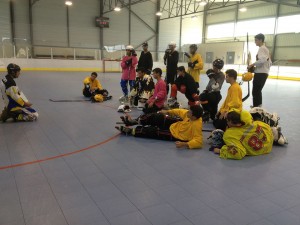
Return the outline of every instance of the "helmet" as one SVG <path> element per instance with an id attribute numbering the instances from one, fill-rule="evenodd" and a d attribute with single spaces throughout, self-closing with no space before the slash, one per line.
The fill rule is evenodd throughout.
<path id="1" fill-rule="evenodd" d="M 210 78 L 215 74 L 213 70 L 214 69 L 208 69 L 206 72 L 207 76 Z"/>
<path id="2" fill-rule="evenodd" d="M 246 72 L 248 73 L 244 73 L 242 76 L 242 80 L 245 81 L 251 81 L 253 77 L 253 74 L 250 72 Z"/>
<path id="3" fill-rule="evenodd" d="M 188 47 L 191 48 L 198 50 L 196 49 L 198 48 L 196 44 L 192 44 Z"/>
<path id="4" fill-rule="evenodd" d="M 134 47 L 132 45 L 128 45 L 127 47 L 126 45 L 126 50 L 132 50 L 130 51 L 134 50 Z"/>
<path id="5" fill-rule="evenodd" d="M 176 47 L 176 43 L 173 41 L 172 40 L 169 44 L 169 46 L 173 46 Z"/>
<path id="6" fill-rule="evenodd" d="M 117 111 L 119 112 L 123 112 L 126 113 L 131 112 L 130 106 L 129 105 L 125 105 L 123 104 L 119 106 Z"/>
<path id="7" fill-rule="evenodd" d="M 19 71 L 21 70 L 20 66 L 17 65 L 13 63 L 11 63 L 7 66 L 7 70 L 9 74 L 14 74 Z"/>
<path id="8" fill-rule="evenodd" d="M 96 94 L 94 97 L 95 102 L 103 102 L 104 100 L 103 95 L 99 94 Z"/>
<path id="9" fill-rule="evenodd" d="M 224 65 L 224 61 L 220 59 L 217 59 L 213 61 L 213 66 L 219 69 L 222 69 Z"/>

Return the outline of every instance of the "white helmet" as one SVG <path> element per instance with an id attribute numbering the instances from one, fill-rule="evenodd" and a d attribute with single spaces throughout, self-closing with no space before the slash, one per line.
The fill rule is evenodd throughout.
<path id="1" fill-rule="evenodd" d="M 172 40 L 169 44 L 169 46 L 173 46 L 176 47 L 176 43 L 173 41 Z"/>
<path id="2" fill-rule="evenodd" d="M 126 45 L 126 50 L 134 50 L 134 47 L 132 45 L 128 45 L 127 47 Z"/>

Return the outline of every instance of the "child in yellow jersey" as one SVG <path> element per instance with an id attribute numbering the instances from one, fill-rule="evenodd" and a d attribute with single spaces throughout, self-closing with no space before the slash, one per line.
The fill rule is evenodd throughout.
<path id="1" fill-rule="evenodd" d="M 273 139 L 273 135 L 271 127 L 267 124 L 261 121 L 253 121 L 251 114 L 247 111 L 240 111 L 235 109 L 227 114 L 227 123 L 229 128 L 225 131 L 223 136 L 223 140 L 225 144 L 220 148 L 215 148 L 214 151 L 215 153 L 220 154 L 220 157 L 226 159 L 241 159 L 247 155 L 252 156 L 260 155 L 269 153 L 272 151 Z"/>
<path id="2" fill-rule="evenodd" d="M 101 84 L 97 77 L 98 76 L 96 72 L 93 72 L 92 71 L 91 76 L 85 78 L 83 82 L 84 83 L 83 94 L 85 97 L 89 97 L 93 98 L 94 96 L 99 94 L 103 96 L 104 100 L 108 100 L 112 98 L 111 97 L 106 89 L 103 89 Z"/>
<path id="3" fill-rule="evenodd" d="M 194 79 L 197 84 L 197 88 L 199 88 L 200 82 L 200 73 L 203 68 L 203 61 L 201 56 L 198 52 L 197 54 L 197 45 L 195 44 L 193 44 L 189 46 L 189 51 L 190 55 L 186 54 L 186 55 L 189 59 L 188 64 L 188 72 Z"/>
<path id="4" fill-rule="evenodd" d="M 147 121 L 140 121 L 141 125 L 140 125 L 135 128 L 123 127 L 123 126 L 115 128 L 127 135 L 130 134 L 136 137 L 150 138 L 154 139 L 174 141 L 177 148 L 184 148 L 195 149 L 202 148 L 203 143 L 202 130 L 202 118 L 201 118 L 203 111 L 201 105 L 195 105 L 191 106 L 189 110 L 185 109 L 162 110 L 160 113 L 153 114 L 147 118 Z M 168 117 L 174 117 L 174 116 L 180 119 L 168 119 Z"/>
<path id="5" fill-rule="evenodd" d="M 240 86 L 236 81 L 237 77 L 237 73 L 234 69 L 230 69 L 225 72 L 226 76 L 226 83 L 230 83 L 231 86 L 228 89 L 227 95 L 225 100 L 218 112 L 214 121 L 213 122 L 214 126 L 218 129 L 220 129 L 225 130 L 227 125 L 226 117 L 227 117 L 228 112 L 232 110 L 233 109 L 242 110 L 242 91 Z"/>

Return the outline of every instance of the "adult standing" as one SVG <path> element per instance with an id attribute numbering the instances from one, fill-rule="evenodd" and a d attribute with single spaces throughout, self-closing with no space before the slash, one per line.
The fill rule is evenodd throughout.
<path id="1" fill-rule="evenodd" d="M 262 90 L 264 86 L 269 73 L 270 67 L 272 64 L 269 51 L 264 42 L 265 38 L 265 36 L 264 35 L 260 33 L 255 36 L 255 45 L 260 47 L 256 56 L 256 62 L 248 66 L 248 70 L 254 70 L 253 87 L 252 91 L 253 101 L 253 107 L 262 107 Z"/>
<path id="2" fill-rule="evenodd" d="M 152 55 L 150 51 L 148 51 L 148 43 L 146 42 L 145 41 L 142 45 L 143 50 L 139 58 L 138 64 L 138 68 L 144 68 L 146 74 L 150 75 L 153 67 L 153 60 Z"/>
<path id="3" fill-rule="evenodd" d="M 179 59 L 179 55 L 178 51 L 175 50 L 176 46 L 176 43 L 172 41 L 172 42 L 169 43 L 168 48 L 165 52 L 164 59 L 164 63 L 166 66 L 166 77 L 165 79 L 167 87 L 167 93 L 169 90 L 169 84 L 174 84 L 174 82 L 177 76 L 177 66 Z"/>

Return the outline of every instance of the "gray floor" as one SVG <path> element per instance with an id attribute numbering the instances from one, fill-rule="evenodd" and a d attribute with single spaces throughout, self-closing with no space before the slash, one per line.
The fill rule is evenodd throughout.
<path id="1" fill-rule="evenodd" d="M 264 92 L 264 105 L 268 110 L 278 112 L 281 118 L 280 123 L 290 143 L 287 147 L 274 147 L 272 154 L 256 157 L 248 157 L 240 161 L 222 160 L 208 150 L 208 144 L 201 150 L 177 150 L 172 142 L 167 142 L 120 136 L 106 143 L 79 153 L 34 164 L 0 170 L 0 225 L 108 225 L 193 225 L 230 225 L 234 224 L 239 225 L 249 224 L 254 225 L 300 225 L 300 153 L 298 143 L 300 133 L 299 114 L 300 82 L 268 80 Z M 40 114 L 39 121 L 32 123 L 6 123 L 0 125 L 0 167 L 38 160 L 76 151 L 106 140 L 119 133 L 113 128 L 120 115 L 116 109 L 118 105 L 117 100 L 121 93 L 119 86 L 120 74 L 108 74 L 99 76 L 104 87 L 111 91 L 115 98 L 111 101 L 97 104 L 86 102 L 60 103 L 49 102 L 48 98 L 63 99 L 81 99 L 81 82 L 87 73 L 69 73 L 23 72 L 18 81 L 20 87 L 31 101 Z M 251 101 L 250 97 L 245 103 L 245 109 L 249 108 Z M 207 84 L 207 78 L 202 76 L 202 83 Z M 227 83 L 223 89 L 224 94 L 228 87 Z M 212 124 L 204 124 L 208 129 Z M 246 93 L 246 85 L 242 86 Z M 185 102 L 181 95 L 180 101 Z M 205 133 L 205 140 L 209 133 Z"/>

